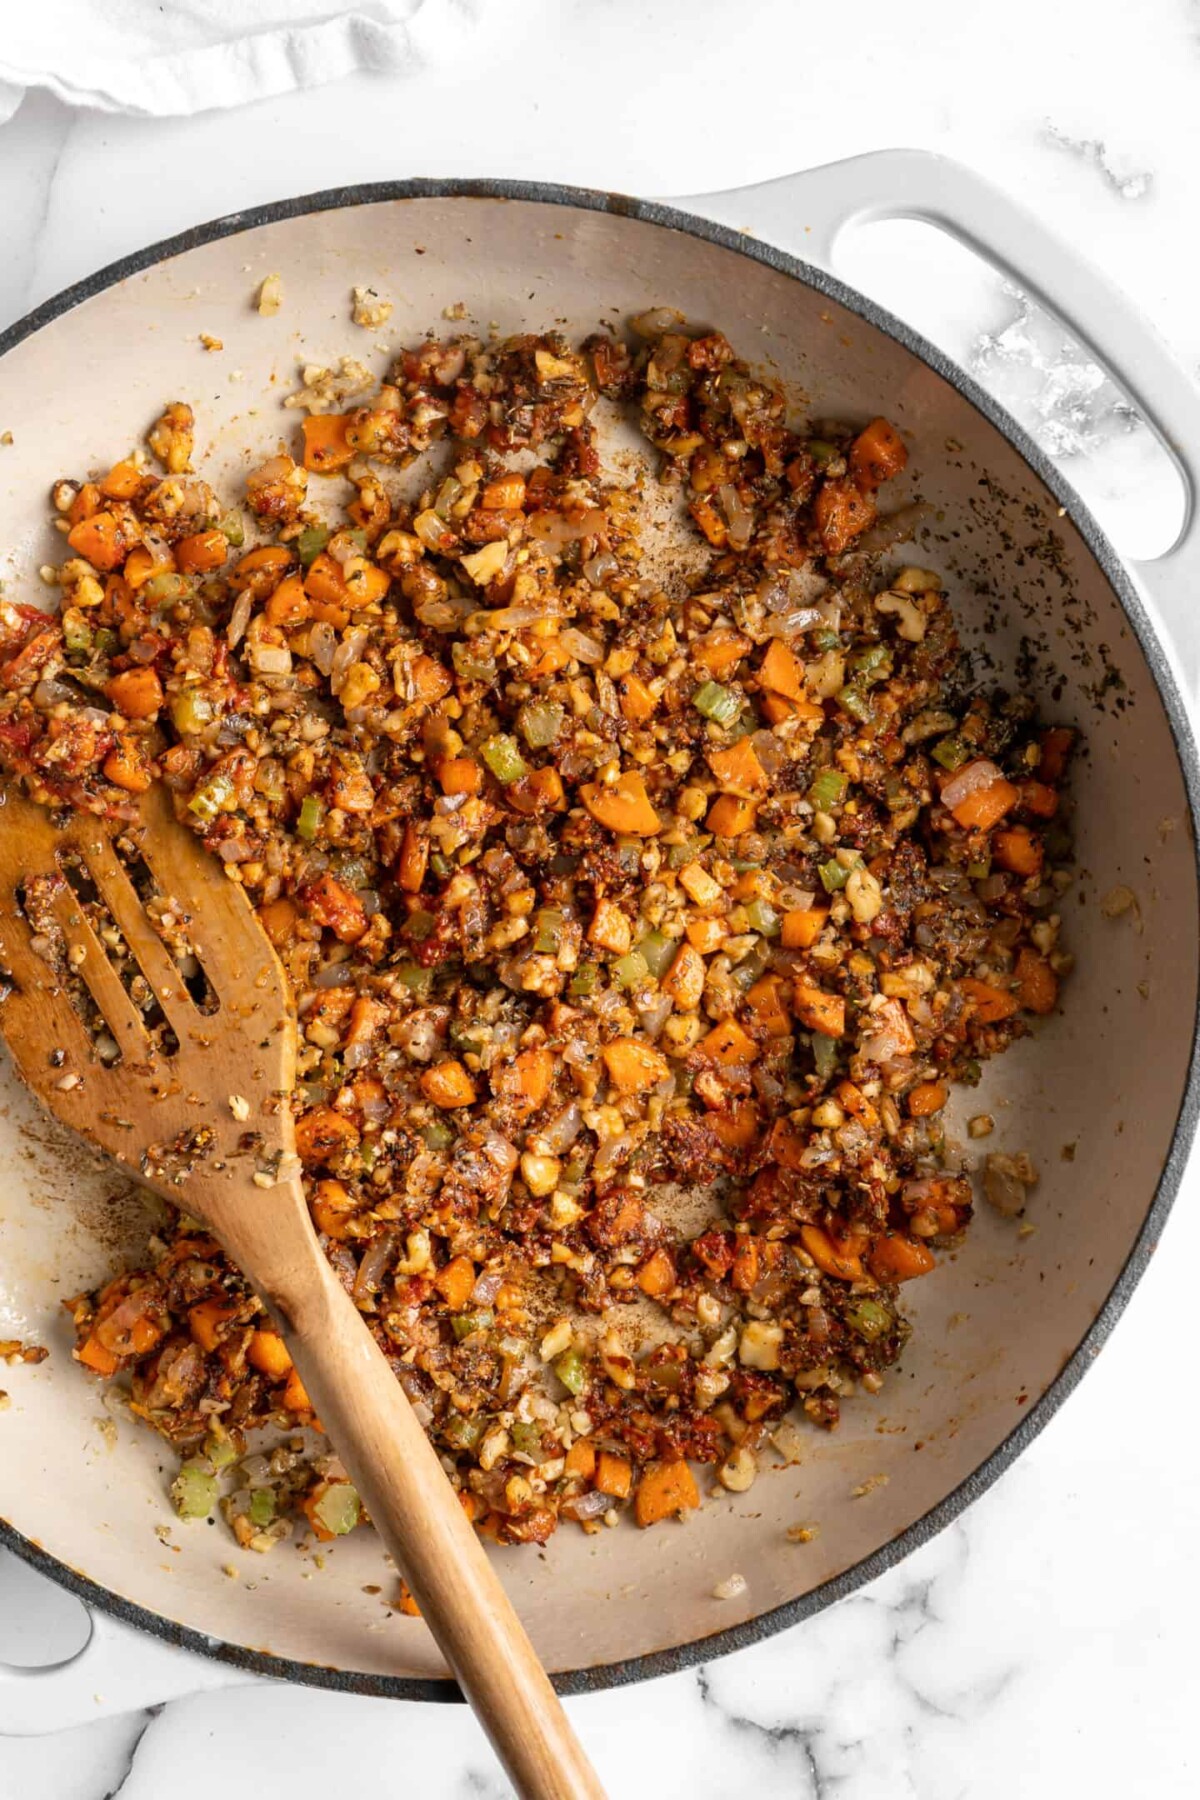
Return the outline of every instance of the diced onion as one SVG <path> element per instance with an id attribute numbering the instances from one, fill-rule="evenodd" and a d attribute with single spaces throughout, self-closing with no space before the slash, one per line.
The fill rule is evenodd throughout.
<path id="1" fill-rule="evenodd" d="M 1001 773 L 994 763 L 983 757 L 967 763 L 948 780 L 941 791 L 941 798 L 945 806 L 953 811 L 972 795 L 993 785 L 1002 778 Z"/>

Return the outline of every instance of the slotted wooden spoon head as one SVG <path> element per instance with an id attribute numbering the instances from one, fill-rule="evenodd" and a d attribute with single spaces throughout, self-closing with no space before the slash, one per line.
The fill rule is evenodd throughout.
<path id="1" fill-rule="evenodd" d="M 290 1099 L 296 1062 L 294 1008 L 285 975 L 242 890 L 174 815 L 168 794 L 156 788 L 142 797 L 138 822 L 116 824 L 85 814 L 54 814 L 9 788 L 0 791 L 0 962 L 8 976 L 8 991 L 0 1007 L 0 1029 L 24 1081 L 60 1120 L 223 1236 L 230 1205 L 245 1206 L 245 1192 L 290 1181 L 296 1168 Z M 203 984 L 184 973 L 146 911 L 147 885 L 177 918 L 207 982 L 207 996 L 195 999 Z M 141 894 L 130 876 L 137 863 Z M 146 1007 L 148 987 L 158 1006 Z"/>

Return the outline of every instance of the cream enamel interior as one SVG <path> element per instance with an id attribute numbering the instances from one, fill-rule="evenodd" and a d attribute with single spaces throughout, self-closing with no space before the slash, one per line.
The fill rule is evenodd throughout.
<path id="1" fill-rule="evenodd" d="M 834 1436 L 805 1431 L 803 1461 L 762 1476 L 747 1494 L 710 1500 L 686 1525 L 588 1536 L 564 1526 L 545 1550 L 499 1552 L 501 1571 L 550 1670 L 587 1669 L 700 1640 L 799 1597 L 878 1550 L 962 1483 L 1015 1428 L 1080 1343 L 1122 1268 L 1149 1207 L 1179 1109 L 1193 1028 L 1197 974 L 1196 872 L 1180 765 L 1160 697 L 1111 587 L 1070 521 L 1000 432 L 908 350 L 796 279 L 694 236 L 628 217 L 528 201 L 423 197 L 306 214 L 189 250 L 105 290 L 17 346 L 3 362 L 0 535 L 10 593 L 37 598 L 36 569 L 55 549 L 45 496 L 54 477 L 108 464 L 137 440 L 163 402 L 181 396 L 196 405 L 209 478 L 232 476 L 298 422 L 279 407 L 300 363 L 351 354 L 382 365 L 385 344 L 420 334 L 460 300 L 482 328 L 588 330 L 664 302 L 725 330 L 741 353 L 775 368 L 815 415 L 864 420 L 883 411 L 909 436 L 913 489 L 932 507 L 928 526 L 902 557 L 942 568 L 963 624 L 1011 676 L 1025 636 L 1044 640 L 1017 680 L 1063 684 L 1054 714 L 1083 726 L 1090 752 L 1077 769 L 1079 880 L 1063 905 L 1066 939 L 1079 958 L 1064 1009 L 955 1102 L 957 1122 L 986 1107 L 998 1120 L 989 1147 L 1029 1151 L 1041 1170 L 1027 1237 L 983 1208 L 960 1254 L 908 1294 L 917 1329 L 903 1364 L 876 1399 L 857 1399 Z M 0 1517 L 68 1566 L 132 1603 L 230 1644 L 366 1675 L 439 1676 L 444 1667 L 423 1624 L 391 1613 L 363 1587 L 393 1580 L 366 1532 L 326 1551 L 323 1571 L 288 1547 L 263 1560 L 237 1551 L 222 1529 L 174 1523 L 165 1494 L 167 1457 L 153 1436 L 121 1421 L 113 1438 L 99 1389 L 69 1360 L 69 1323 L 58 1302 L 113 1268 L 120 1237 L 137 1237 L 139 1207 L 114 1177 L 37 1115 L 6 1067 L 0 1075 L 0 1332 L 50 1344 L 44 1365 L 0 1370 L 13 1403 L 0 1420 Z M 350 325 L 349 289 L 362 282 L 397 303 L 386 333 Z M 257 282 L 274 271 L 283 277 L 282 311 L 261 319 L 250 304 Z M 1118 882 L 1136 890 L 1138 913 L 1108 921 L 1097 901 Z M 736 1570 L 748 1584 L 736 1600 L 714 1600 L 713 1585 Z M 801 1549 L 785 1530 L 818 1521 L 819 1537 Z M 1098 707 L 1093 689 L 1107 667 L 1120 679 Z M 855 1500 L 850 1490 L 878 1475 L 889 1479 Z M 217 354 L 200 347 L 201 331 L 224 340 Z"/>

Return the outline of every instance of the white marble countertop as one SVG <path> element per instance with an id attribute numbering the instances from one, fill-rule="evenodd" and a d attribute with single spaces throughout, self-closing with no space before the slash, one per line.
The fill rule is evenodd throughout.
<path id="1" fill-rule="evenodd" d="M 1194 121 L 1200 86 L 1200 11 L 1181 0 L 1145 0 L 1136 19 L 1112 0 L 1058 7 L 1012 0 L 1001 14 L 930 0 L 915 15 L 868 0 L 851 14 L 753 1 L 525 2 L 483 11 L 470 48 L 404 82 L 369 76 L 230 113 L 161 122 L 73 113 L 36 94 L 0 132 L 0 209 L 6 222 L 0 325 L 104 262 L 194 222 L 262 201 L 354 181 L 414 174 L 532 176 L 658 195 L 716 190 L 869 149 L 912 143 L 958 157 L 1010 190 L 1126 288 L 1193 370 L 1200 366 L 1194 222 L 1200 207 Z M 1193 1170 L 1169 1224 L 1169 1258 L 1155 1261 L 1094 1372 L 1014 1468 L 958 1523 L 890 1574 L 825 1614 L 756 1648 L 666 1680 L 568 1703 L 612 1795 L 868 1800 L 1058 1800 L 1063 1793 L 1193 1795 L 1200 1787 L 1194 1728 L 1200 1569 L 1194 1557 L 1200 1439 L 1186 1394 L 1196 1359 L 1196 1304 L 1176 1273 L 1200 1259 L 1200 1174 Z M 349 1698 L 259 1682 L 33 1739 L 0 1739 L 0 1800 L 200 1800 L 228 1790 L 269 1800 L 388 1786 L 432 1798 L 505 1793 L 477 1726 L 465 1711 Z M 909 225 L 866 230 L 845 250 L 842 272 L 944 345 L 1030 421 L 1125 552 L 1146 554 L 1168 540 L 1179 502 L 1152 442 L 1107 383 L 991 272 Z M 0 1556 L 0 1657 L 55 1626 L 55 1592 Z M 778 105 L 739 99 L 765 73 Z"/>

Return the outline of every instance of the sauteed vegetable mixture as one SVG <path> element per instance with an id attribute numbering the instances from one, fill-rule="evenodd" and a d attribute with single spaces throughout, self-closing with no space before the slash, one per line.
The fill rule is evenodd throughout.
<path id="1" fill-rule="evenodd" d="M 628 1506 L 643 1527 L 701 1504 L 697 1467 L 733 1493 L 750 1487 L 763 1456 L 795 1453 L 791 1408 L 827 1429 L 856 1388 L 876 1394 L 906 1341 L 902 1284 L 929 1274 L 971 1220 L 971 1186 L 943 1145 L 947 1096 L 1055 1004 L 1070 958 L 1056 944 L 1067 840 L 1057 813 L 1073 733 L 1038 721 L 1029 696 L 979 691 L 937 572 L 896 560 L 883 497 L 908 455 L 892 423 L 789 425 L 783 395 L 714 334 L 661 312 L 574 348 L 557 335 L 423 341 L 400 353 L 374 392 L 359 365 L 307 374 L 298 442 L 251 471 L 236 505 L 193 471 L 193 412 L 170 404 L 137 454 L 52 494 L 66 539 L 53 616 L 0 598 L 0 744 L 4 763 L 42 801 L 136 821 L 136 796 L 156 781 L 252 901 L 296 988 L 302 1035 L 297 1137 L 320 1241 L 405 1386 L 478 1527 L 505 1542 L 544 1542 L 563 1519 L 594 1532 Z M 174 1495 L 185 1517 L 223 1508 L 240 1543 L 268 1550 L 304 1515 L 319 1539 L 352 1529 L 361 1509 L 340 1465 L 296 1436 L 260 1454 L 247 1432 L 317 1424 L 281 1338 L 215 1243 L 180 1213 L 138 1266 L 73 1302 L 80 1363 L 102 1377 L 127 1376 L 134 1411 L 185 1453 Z M 193 978 L 184 895 L 149 900 L 150 914 Z M 641 423 L 645 463 L 601 457 L 602 428 L 619 411 Z M 112 925 L 102 922 L 114 960 L 153 1025 L 153 1001 Z M 690 514 L 687 556 L 655 551 L 666 506 Z"/>

